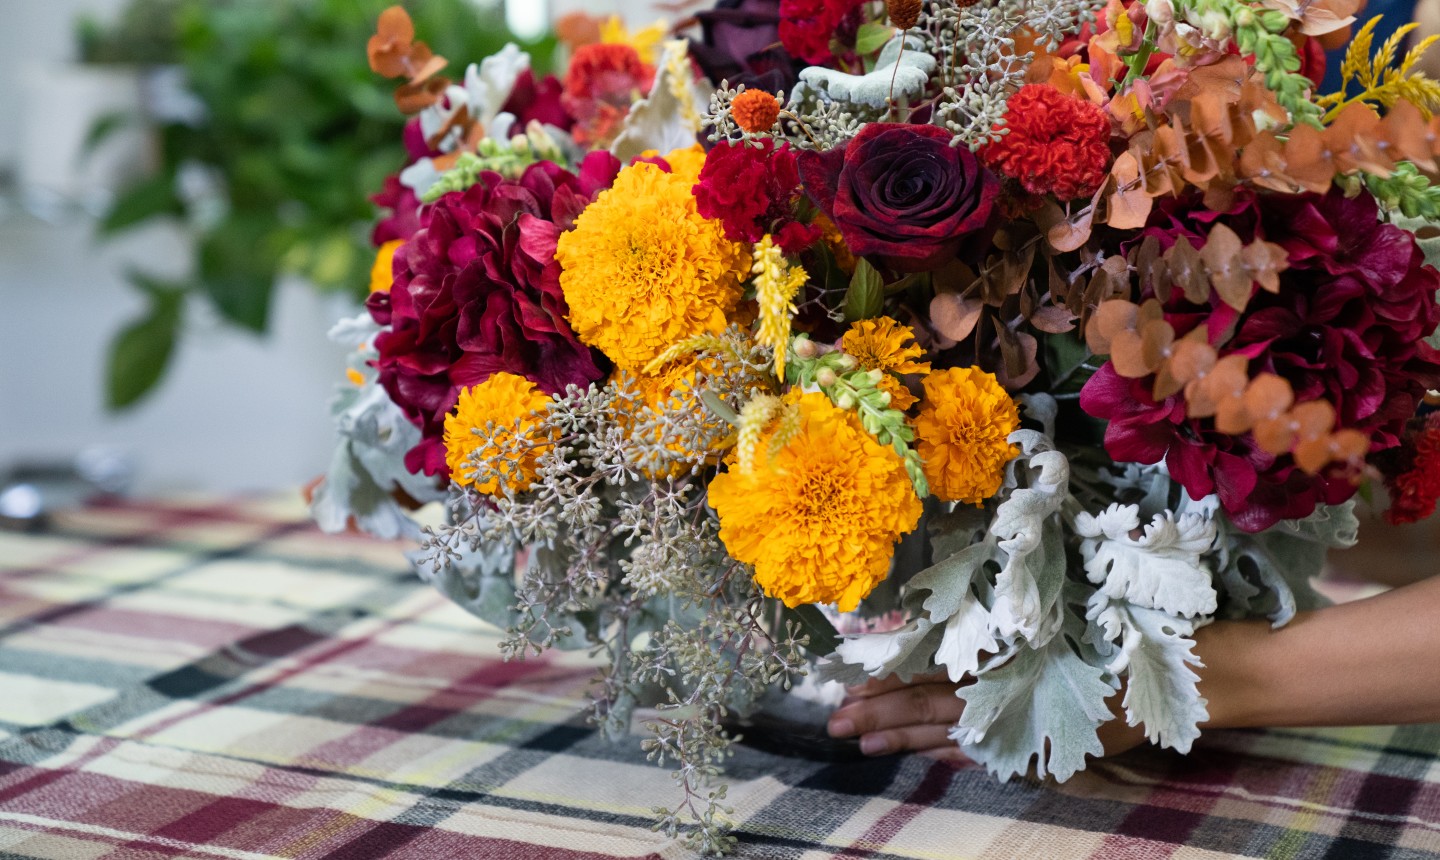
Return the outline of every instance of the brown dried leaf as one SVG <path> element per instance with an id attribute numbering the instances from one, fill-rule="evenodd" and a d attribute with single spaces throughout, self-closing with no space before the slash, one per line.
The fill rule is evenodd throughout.
<path id="1" fill-rule="evenodd" d="M 1225 224 L 1219 223 L 1212 228 L 1205 245 L 1200 252 L 1200 257 L 1209 272 L 1210 282 L 1223 302 L 1238 311 L 1244 310 L 1253 292 L 1254 283 L 1241 258 L 1243 246 L 1237 234 Z"/>
<path id="2" fill-rule="evenodd" d="M 1139 332 L 1132 330 L 1124 330 L 1119 332 L 1111 339 L 1109 356 L 1116 371 L 1122 377 L 1136 379 L 1143 378 L 1151 374 L 1156 368 L 1146 361 L 1144 342 Z"/>
<path id="3" fill-rule="evenodd" d="M 1288 414 L 1295 425 L 1295 431 L 1301 441 L 1319 439 L 1329 434 L 1334 425 L 1335 413 L 1333 405 L 1323 400 L 1314 400 L 1296 405 Z"/>
<path id="4" fill-rule="evenodd" d="M 1288 176 L 1284 145 L 1273 132 L 1268 131 L 1258 135 L 1245 146 L 1241 152 L 1237 167 L 1238 176 L 1261 187 L 1283 193 L 1292 193 L 1299 186 Z"/>
<path id="5" fill-rule="evenodd" d="M 1028 318 L 1030 323 L 1037 329 L 1048 334 L 1062 334 L 1075 330 L 1077 316 L 1065 307 L 1051 304 L 1044 304 L 1034 309 Z"/>
<path id="6" fill-rule="evenodd" d="M 1117 158 L 1111 170 L 1113 186 L 1109 199 L 1108 224 L 1117 229 L 1139 229 L 1144 227 L 1153 206 L 1153 201 L 1145 192 L 1140 179 L 1140 164 L 1135 156 L 1127 151 Z"/>
<path id="7" fill-rule="evenodd" d="M 1175 339 L 1175 333 L 1173 327 L 1163 320 L 1154 320 L 1145 325 L 1141 332 L 1141 358 L 1151 371 L 1158 370 L 1170 357 L 1171 347 Z"/>
<path id="8" fill-rule="evenodd" d="M 1246 247 L 1241 254 L 1241 261 L 1250 278 L 1270 293 L 1278 293 L 1280 288 L 1279 275 L 1288 268 L 1288 254 L 1282 246 L 1261 240 L 1257 240 Z"/>
<path id="9" fill-rule="evenodd" d="M 1139 307 L 1128 300 L 1109 300 L 1099 304 L 1086 326 L 1085 333 L 1087 345 L 1092 353 L 1099 355 L 1109 354 L 1111 350 L 1111 343 L 1115 336 L 1123 331 L 1133 331 L 1138 323 Z"/>
<path id="10" fill-rule="evenodd" d="M 1281 415 L 1275 418 L 1260 421 L 1251 430 L 1257 445 L 1262 451 L 1277 457 L 1289 453 L 1293 447 L 1296 439 L 1293 424 L 1288 415 Z"/>
<path id="11" fill-rule="evenodd" d="M 1294 402 L 1294 392 L 1289 382 L 1273 373 L 1260 373 L 1247 386 L 1243 399 L 1247 410 L 1256 420 L 1273 420 L 1286 413 Z"/>
<path id="12" fill-rule="evenodd" d="M 974 330 L 984 309 L 984 303 L 977 299 L 961 298 L 957 293 L 936 293 L 931 301 L 930 314 L 932 324 L 936 331 L 950 340 L 958 342 L 967 338 Z"/>
<path id="13" fill-rule="evenodd" d="M 1203 93 L 1214 93 L 1224 101 L 1231 102 L 1238 100 L 1242 91 L 1242 86 L 1250 74 L 1250 68 L 1239 56 L 1231 54 L 1226 56 L 1218 62 L 1196 68 L 1189 74 L 1185 83 L 1176 91 L 1175 99 L 1189 101 Z"/>
<path id="14" fill-rule="evenodd" d="M 1250 430 L 1253 425 L 1253 418 L 1245 407 L 1242 397 L 1227 397 L 1217 401 L 1216 405 L 1215 420 L 1216 429 L 1220 432 L 1229 435 L 1240 435 Z"/>
<path id="15" fill-rule="evenodd" d="M 1434 171 L 1436 167 L 1434 145 L 1427 122 L 1419 108 L 1407 100 L 1402 99 L 1389 109 L 1381 124 L 1380 135 L 1377 145 L 1384 153 L 1397 161 L 1410 161 L 1426 170 Z"/>
<path id="16" fill-rule="evenodd" d="M 367 51 L 370 67 L 375 73 L 392 78 L 403 77 L 408 74 L 408 61 L 415 33 L 413 22 L 405 9 L 399 5 L 386 8 L 379 16 L 375 33 L 368 40 Z"/>
<path id="17" fill-rule="evenodd" d="M 1219 360 L 1210 372 L 1186 388 L 1186 396 L 1188 405 L 1187 414 L 1192 417 L 1201 418 L 1216 416 L 1222 403 L 1240 400 L 1248 383 L 1248 359 L 1241 355 L 1233 354 Z"/>
<path id="18" fill-rule="evenodd" d="M 1394 167 L 1394 161 L 1385 155 L 1379 144 L 1383 137 L 1380 127 L 1381 119 L 1374 109 L 1361 102 L 1353 102 L 1342 110 L 1325 130 L 1323 135 L 1331 151 L 1338 172 L 1364 171 L 1381 176 L 1388 176 Z"/>
<path id="19" fill-rule="evenodd" d="M 1337 172 L 1337 167 L 1327 141 L 1321 131 L 1307 124 L 1299 123 L 1291 130 L 1283 148 L 1286 174 L 1304 189 L 1317 193 L 1323 193 L 1328 190 Z"/>
<path id="20" fill-rule="evenodd" d="M 1170 278 L 1180 287 L 1187 301 L 1197 304 L 1206 304 L 1210 299 L 1210 280 L 1200 254 L 1185 236 L 1178 236 L 1175 244 L 1165 252 L 1164 257 Z"/>
<path id="21" fill-rule="evenodd" d="M 1174 345 L 1169 365 L 1169 371 L 1181 386 L 1205 376 L 1215 367 L 1218 357 L 1214 349 L 1202 339 L 1198 339 L 1188 336 Z M 1203 333 L 1203 329 L 1196 328 L 1192 334 L 1199 332 Z"/>
<path id="22" fill-rule="evenodd" d="M 1038 340 L 1031 335 L 1023 332 L 1012 332 L 1006 325 L 997 326 L 1003 362 L 995 371 L 997 379 L 1003 387 L 1010 391 L 1017 391 L 1030 383 L 1038 375 L 1040 368 L 1038 361 Z"/>

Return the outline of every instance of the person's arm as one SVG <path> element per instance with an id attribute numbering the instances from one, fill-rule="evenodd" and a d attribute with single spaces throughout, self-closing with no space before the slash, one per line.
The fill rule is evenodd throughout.
<path id="1" fill-rule="evenodd" d="M 1274 631 L 1267 621 L 1217 622 L 1196 632 L 1196 652 L 1202 661 L 1200 692 L 1210 702 L 1208 728 L 1291 726 L 1330 726 L 1440 722 L 1440 578 L 1433 578 L 1364 600 L 1300 614 L 1290 625 Z M 906 685 L 893 680 L 869 683 L 852 691 L 852 698 L 832 715 L 829 731 L 837 737 L 859 736 L 865 753 L 878 754 L 908 750 L 951 758 L 962 757 L 947 733 L 963 712 L 963 701 L 955 696 L 956 684 L 931 676 Z M 1143 731 L 1125 726 L 1122 717 L 1101 727 L 1107 754 L 1143 743 Z M 1118 709 L 1120 695 L 1110 701 Z"/>

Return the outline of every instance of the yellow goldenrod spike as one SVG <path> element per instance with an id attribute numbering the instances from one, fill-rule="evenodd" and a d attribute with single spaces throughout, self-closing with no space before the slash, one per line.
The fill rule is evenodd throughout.
<path id="1" fill-rule="evenodd" d="M 793 314 L 797 311 L 793 300 L 808 277 L 803 267 L 789 265 L 781 249 L 775 245 L 771 236 L 767 234 L 755 245 L 752 272 L 755 276 L 756 297 L 759 307 L 759 330 L 756 337 L 758 343 L 771 347 L 774 351 L 776 377 L 783 381 L 785 377 L 785 362 Z"/>
<path id="2" fill-rule="evenodd" d="M 775 395 L 758 394 L 746 403 L 740 413 L 740 420 L 736 450 L 739 468 L 743 474 L 753 473 L 761 435 L 772 420 L 783 409 L 783 401 Z"/>

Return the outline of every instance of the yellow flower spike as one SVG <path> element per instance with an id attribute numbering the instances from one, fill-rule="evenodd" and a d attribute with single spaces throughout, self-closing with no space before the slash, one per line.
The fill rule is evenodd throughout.
<path id="1" fill-rule="evenodd" d="M 605 44 L 623 44 L 634 48 L 641 61 L 654 66 L 657 60 L 657 49 L 668 32 L 668 27 L 664 21 L 656 21 L 647 27 L 633 32 L 628 29 L 619 15 L 613 15 L 602 23 L 600 31 L 601 42 Z"/>
<path id="2" fill-rule="evenodd" d="M 393 285 L 393 259 L 398 248 L 404 244 L 404 240 L 396 239 L 385 242 L 379 249 L 371 271 L 370 292 L 389 292 Z"/>
<path id="3" fill-rule="evenodd" d="M 863 427 L 857 415 L 836 408 L 824 393 L 812 392 L 795 398 L 800 428 L 773 458 L 760 459 L 748 475 L 734 463 L 710 482 L 709 500 L 720 520 L 720 537 L 733 558 L 753 566 L 755 579 L 765 593 L 792 607 L 808 603 L 836 603 L 840 611 L 850 611 L 887 576 L 897 539 L 917 526 L 922 507 L 900 456 L 892 447 L 880 445 Z M 762 434 L 759 444 L 769 444 Z"/>
<path id="4" fill-rule="evenodd" d="M 783 408 L 783 401 L 775 395 L 758 394 L 745 404 L 740 413 L 740 421 L 736 453 L 737 464 L 743 474 L 753 474 L 756 463 L 756 455 L 762 434 Z"/>
<path id="5" fill-rule="evenodd" d="M 772 237 L 767 234 L 754 248 L 752 272 L 755 276 L 756 296 L 759 307 L 759 330 L 756 337 L 757 342 L 774 349 L 776 377 L 783 381 L 785 377 L 785 363 L 792 318 L 797 309 L 793 301 L 809 275 L 801 266 L 790 266 L 780 248 L 774 244 Z"/>

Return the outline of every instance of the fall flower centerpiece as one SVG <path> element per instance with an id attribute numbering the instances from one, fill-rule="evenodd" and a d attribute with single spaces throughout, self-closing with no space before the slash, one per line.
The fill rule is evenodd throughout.
<path id="1" fill-rule="evenodd" d="M 591 716 L 618 735 L 646 705 L 650 756 L 674 766 L 684 799 L 659 822 L 705 851 L 725 849 L 723 792 L 707 788 L 733 739 L 724 718 L 804 676 L 846 682 L 947 671 L 966 707 L 951 737 L 999 776 L 1070 777 L 1102 750 L 1096 730 L 1111 718 L 1142 726 L 1153 743 L 1187 752 L 1207 717 L 1190 636 L 1211 619 L 1267 616 L 1278 626 L 1320 599 L 1308 585 L 1327 549 L 1354 541 L 1353 497 L 1368 485 L 1388 489 L 1397 522 L 1430 515 L 1440 494 L 1440 424 L 1426 415 L 1440 382 L 1435 251 L 1440 86 L 1414 69 L 1428 42 L 1400 55 L 1400 35 L 1376 46 L 1348 0 L 1061 0 L 721 1 L 691 33 L 570 17 L 561 29 L 571 53 L 564 77 L 539 76 L 513 46 L 449 79 L 398 6 L 383 14 L 368 49 L 374 71 L 398 80 L 410 159 L 378 192 L 377 260 L 367 309 L 332 333 L 356 349 L 334 408 L 341 444 L 313 503 L 321 525 L 417 538 L 416 569 L 464 607 L 505 627 L 507 656 L 586 646 L 605 658 Z M 1340 93 L 1317 92 L 1326 41 L 1353 29 Z M 410 512 L 427 501 L 444 504 L 444 524 L 421 529 Z"/>

